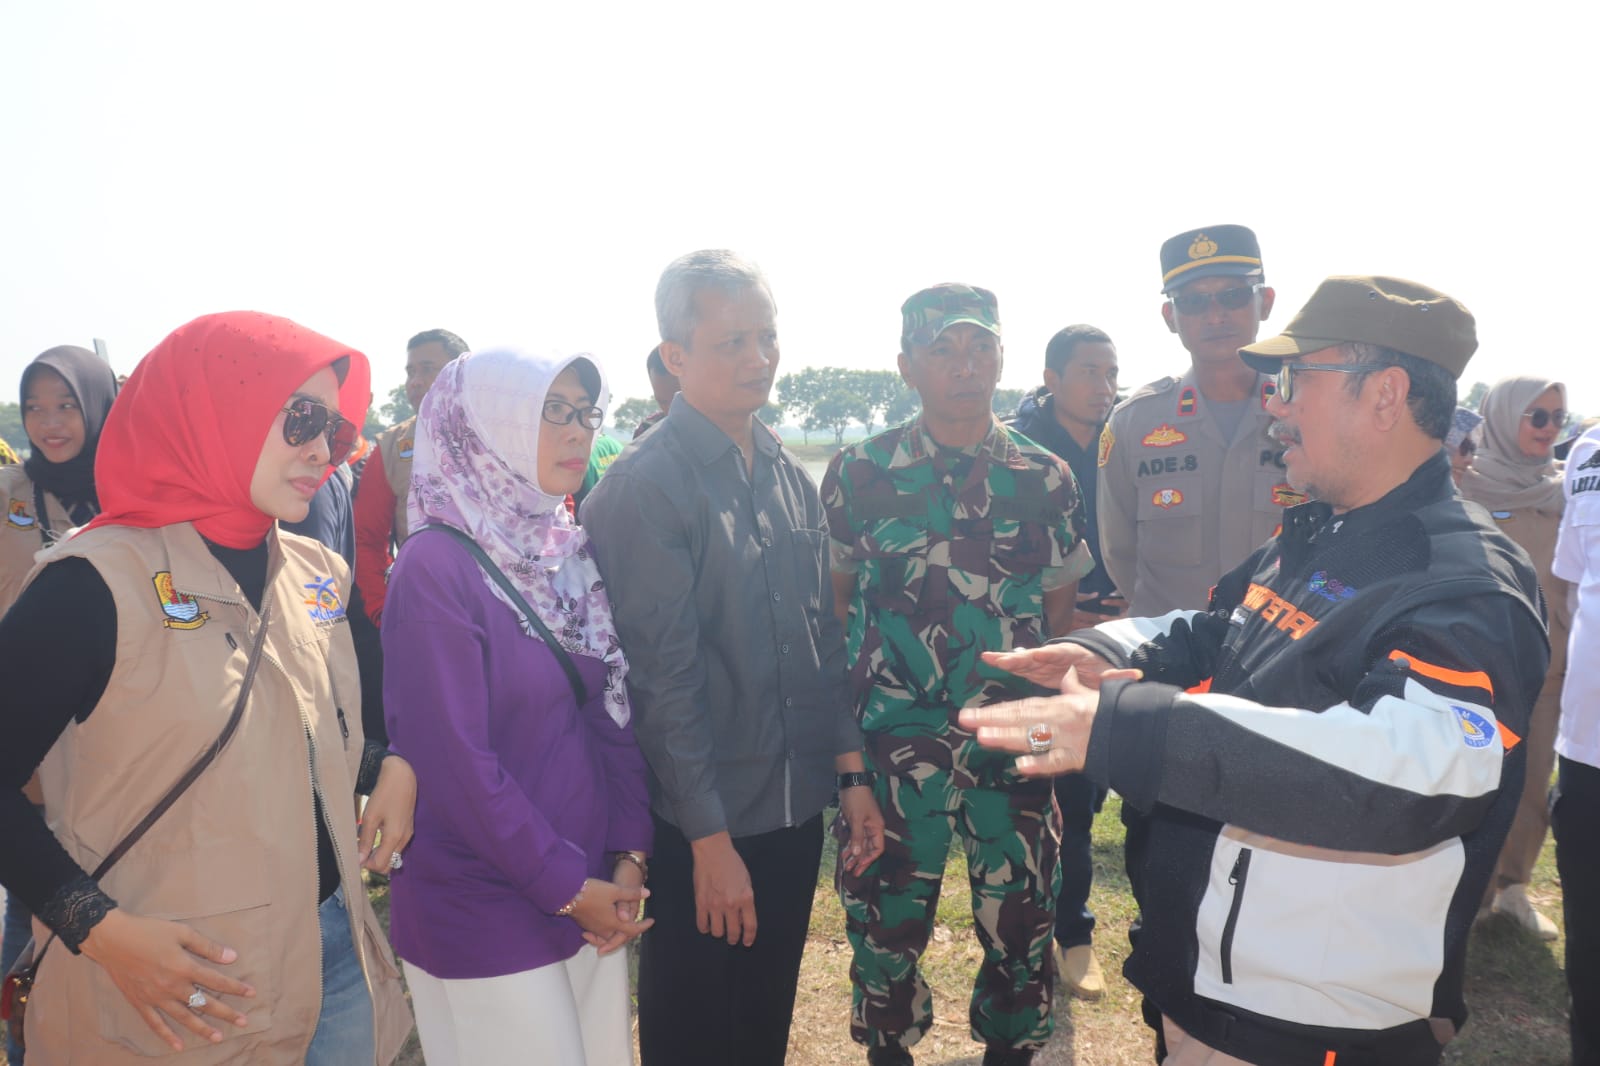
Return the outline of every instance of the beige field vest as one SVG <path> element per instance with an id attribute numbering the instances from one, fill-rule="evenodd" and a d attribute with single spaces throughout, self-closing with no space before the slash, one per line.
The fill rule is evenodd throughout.
<path id="1" fill-rule="evenodd" d="M 265 594 L 273 608 L 264 653 L 238 731 L 213 764 L 102 881 L 102 888 L 129 913 L 180 921 L 238 952 L 238 961 L 222 969 L 256 988 L 256 998 L 236 1004 L 251 1018 L 247 1030 L 218 1024 L 225 1040 L 213 1047 L 174 1025 L 186 1042 L 184 1064 L 248 1063 L 257 1066 L 301 1063 L 317 1023 L 322 992 L 313 780 L 322 798 L 373 1003 L 380 1066 L 393 1060 L 411 1027 L 395 964 L 359 878 L 352 796 L 363 744 L 356 662 L 343 607 L 349 581 L 344 563 L 313 540 L 272 532 Z M 89 530 L 57 546 L 52 558 L 79 555 L 93 563 L 112 593 L 117 613 L 117 659 L 106 691 L 86 722 L 70 724 L 40 767 L 48 822 L 68 853 L 90 871 L 217 737 L 236 699 L 260 618 L 189 523 L 149 531 L 118 526 Z M 28 1013 L 29 1066 L 116 1066 L 174 1054 L 145 1024 L 97 964 L 56 944 L 43 961 Z"/>
<path id="2" fill-rule="evenodd" d="M 407 505 L 412 467 L 416 421 L 414 417 L 388 429 L 378 436 L 376 443 L 382 457 L 384 473 L 395 497 L 393 538 L 396 548 L 405 541 L 408 533 Z"/>

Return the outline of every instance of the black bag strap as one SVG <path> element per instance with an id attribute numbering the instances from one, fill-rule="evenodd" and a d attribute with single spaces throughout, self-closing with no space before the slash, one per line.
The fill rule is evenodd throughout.
<path id="1" fill-rule="evenodd" d="M 506 593 L 540 635 L 563 669 L 573 689 L 580 707 L 588 702 L 588 694 L 578 669 L 567 651 L 560 644 L 522 595 L 471 536 L 451 526 L 440 524 L 430 524 L 417 531 L 434 530 L 450 535 L 472 554 L 482 569 Z"/>
<path id="2" fill-rule="evenodd" d="M 220 734 L 147 814 L 106 856 L 89 876 L 97 882 L 140 840 L 192 785 L 212 763 L 234 735 L 244 712 L 262 654 L 272 606 L 269 600 L 264 604 L 256 638 L 251 648 L 241 686 L 230 716 Z M 43 956 L 56 937 L 53 933 L 34 956 L 29 971 L 36 973 Z"/>

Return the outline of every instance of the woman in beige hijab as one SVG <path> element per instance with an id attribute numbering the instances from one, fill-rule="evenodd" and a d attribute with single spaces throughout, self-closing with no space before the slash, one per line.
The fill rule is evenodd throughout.
<path id="1" fill-rule="evenodd" d="M 1517 814 L 1501 853 L 1485 904 L 1542 939 L 1551 941 L 1559 935 L 1553 922 L 1534 908 L 1525 893 L 1549 823 L 1547 797 L 1554 760 L 1554 738 L 1559 719 L 1561 691 L 1566 672 L 1569 624 L 1568 585 L 1550 572 L 1563 505 L 1562 468 L 1551 452 L 1566 422 L 1565 385 L 1534 375 L 1503 378 L 1487 392 L 1481 405 L 1483 441 L 1473 466 L 1460 476 L 1461 493 L 1488 510 L 1500 528 L 1527 552 L 1536 566 L 1547 603 L 1551 657 L 1545 685 L 1533 709 L 1527 738 L 1527 776 Z"/>

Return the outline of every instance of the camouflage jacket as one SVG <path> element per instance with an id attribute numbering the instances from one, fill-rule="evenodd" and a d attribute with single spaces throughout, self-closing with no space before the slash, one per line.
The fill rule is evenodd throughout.
<path id="1" fill-rule="evenodd" d="M 1068 465 L 1018 432 L 996 422 L 987 438 L 973 450 L 940 448 L 916 419 L 841 451 L 830 464 L 821 491 L 829 523 L 834 571 L 855 573 L 847 637 L 854 698 L 866 731 L 910 725 L 936 707 L 948 714 L 981 697 L 998 695 L 1017 679 L 981 664 L 979 652 L 1039 645 L 1046 637 L 1043 604 L 1047 571 L 1062 584 L 1078 579 L 1094 565 L 1082 542 L 1081 498 Z"/>

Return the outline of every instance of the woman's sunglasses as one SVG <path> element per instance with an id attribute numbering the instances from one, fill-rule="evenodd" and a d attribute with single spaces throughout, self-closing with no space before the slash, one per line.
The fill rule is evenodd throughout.
<path id="1" fill-rule="evenodd" d="M 359 435 L 358 427 L 338 414 L 330 411 L 323 403 L 307 398 L 296 398 L 284 409 L 283 438 L 290 447 L 301 447 L 319 435 L 325 436 L 328 448 L 328 466 L 337 466 L 348 458 Z"/>
<path id="2" fill-rule="evenodd" d="M 1561 408 L 1551 411 L 1541 408 L 1534 408 L 1522 414 L 1523 418 L 1529 419 L 1534 429 L 1544 429 L 1553 422 L 1558 429 L 1566 425 L 1567 418 L 1567 412 Z"/>

